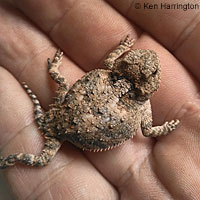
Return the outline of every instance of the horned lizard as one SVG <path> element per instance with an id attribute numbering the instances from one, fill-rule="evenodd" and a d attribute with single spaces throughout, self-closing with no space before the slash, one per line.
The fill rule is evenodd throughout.
<path id="1" fill-rule="evenodd" d="M 160 65 L 158 55 L 152 50 L 141 50 L 143 49 L 130 50 L 135 41 L 128 37 L 121 41 L 117 48 L 110 53 L 104 62 L 106 69 L 96 69 L 91 71 L 85 75 L 73 85 L 70 90 L 67 80 L 60 74 L 58 70 L 63 54 L 60 50 L 57 51 L 52 62 L 48 58 L 48 70 L 51 77 L 59 86 L 56 94 L 58 94 L 48 112 L 43 111 L 37 98 L 25 83 L 22 84 L 33 101 L 35 120 L 45 139 L 45 143 L 41 155 L 37 156 L 32 154 L 18 153 L 12 154 L 5 158 L 0 157 L 0 168 L 6 168 L 12 166 L 18 162 L 26 165 L 35 166 L 42 166 L 47 165 L 59 149 L 65 139 L 83 150 L 87 150 L 96 152 L 108 150 L 120 145 L 134 136 L 136 132 L 140 127 L 144 136 L 150 137 L 154 137 L 166 135 L 175 129 L 179 123 L 179 120 L 174 120 L 167 122 L 160 126 L 152 127 L 152 114 L 150 102 L 150 98 L 155 91 L 159 88 L 160 82 Z"/>

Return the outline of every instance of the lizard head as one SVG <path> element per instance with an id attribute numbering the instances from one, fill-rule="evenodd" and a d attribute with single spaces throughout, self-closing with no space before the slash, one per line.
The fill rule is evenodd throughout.
<path id="1" fill-rule="evenodd" d="M 118 71 L 132 83 L 135 88 L 137 100 L 142 101 L 144 101 L 150 98 L 155 91 L 159 88 L 160 82 L 160 64 L 159 59 L 156 53 L 152 50 L 147 50 L 135 49 L 137 50 L 132 50 L 127 53 L 124 57 L 120 59 L 120 63 L 118 63 Z"/>

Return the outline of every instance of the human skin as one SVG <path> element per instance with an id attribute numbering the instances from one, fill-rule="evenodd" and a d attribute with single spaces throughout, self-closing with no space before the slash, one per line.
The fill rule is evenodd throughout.
<path id="1" fill-rule="evenodd" d="M 123 145 L 113 150 L 100 153 L 83 152 L 66 142 L 49 165 L 42 168 L 31 168 L 20 164 L 3 171 L 16 199 L 106 199 L 110 200 L 120 199 L 124 200 L 141 199 L 200 199 L 200 144 L 200 109 L 199 90 L 200 72 L 199 68 L 200 58 L 200 31 L 198 10 L 183 11 L 179 10 L 154 10 L 134 9 L 134 1 L 128 0 L 122 1 L 118 0 L 98 1 L 91 0 L 77 1 L 68 0 L 52 1 L 48 0 L 38 1 L 24 0 L 8 1 L 0 0 L 0 6 L 0 146 L 2 155 L 7 155 L 16 152 L 39 154 L 43 145 L 43 139 L 33 119 L 33 106 L 31 100 L 22 87 L 20 83 L 25 81 L 38 97 L 43 107 L 47 109 L 55 95 L 56 85 L 50 78 L 47 72 L 47 57 L 52 58 L 57 48 L 61 48 L 65 54 L 60 71 L 67 79 L 71 85 L 86 72 L 96 68 L 103 67 L 103 61 L 106 55 L 118 44 L 119 40 L 129 34 L 136 39 L 133 49 L 151 49 L 157 52 L 160 58 L 162 72 L 161 77 L 161 86 L 151 99 L 153 112 L 154 125 L 161 125 L 165 120 L 177 119 L 181 121 L 179 127 L 169 135 L 155 139 L 143 137 L 139 130 L 137 136 Z"/>

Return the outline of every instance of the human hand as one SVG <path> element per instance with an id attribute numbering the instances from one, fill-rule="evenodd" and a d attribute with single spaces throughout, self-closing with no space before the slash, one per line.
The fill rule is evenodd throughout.
<path id="1" fill-rule="evenodd" d="M 154 125 L 161 125 L 164 121 L 178 118 L 181 122 L 177 130 L 167 136 L 156 139 L 145 138 L 139 133 L 133 139 L 128 141 L 123 145 L 111 151 L 100 153 L 94 153 L 82 152 L 66 142 L 49 165 L 42 168 L 34 168 L 18 165 L 5 171 L 7 179 L 17 199 L 127 199 L 200 199 L 199 186 L 200 182 L 199 171 L 199 99 L 198 95 L 199 89 L 200 73 L 198 69 L 199 59 L 199 48 L 200 40 L 198 32 L 198 9 L 185 12 L 178 10 L 154 10 L 134 9 L 135 4 L 128 1 L 110 0 L 106 1 L 45 1 L 24 1 L 14 1 L 13 7 L 6 1 L 0 1 L 0 96 L 0 124 L 1 130 L 0 145 L 3 155 L 7 155 L 13 152 L 22 152 L 39 154 L 43 145 L 43 140 L 33 119 L 33 109 L 31 101 L 19 82 L 25 81 L 37 95 L 43 107 L 47 110 L 55 90 L 55 83 L 51 81 L 47 72 L 46 58 L 53 56 L 58 46 L 66 53 L 60 71 L 72 85 L 78 79 L 87 71 L 101 66 L 105 55 L 118 44 L 119 40 L 128 34 L 137 39 L 133 48 L 152 49 L 157 52 L 161 60 L 162 74 L 161 86 L 152 99 Z M 152 39 L 148 34 L 153 35 L 156 40 Z"/>

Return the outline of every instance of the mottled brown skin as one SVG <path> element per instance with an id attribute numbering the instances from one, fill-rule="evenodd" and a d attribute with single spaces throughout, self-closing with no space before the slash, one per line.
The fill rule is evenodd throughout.
<path id="1" fill-rule="evenodd" d="M 61 62 L 63 53 L 58 50 L 52 62 L 48 58 L 48 68 L 51 78 L 60 85 L 57 91 L 57 96 L 49 111 L 45 113 L 42 109 L 39 102 L 36 97 L 24 82 L 24 87 L 34 103 L 34 109 L 35 119 L 46 140 L 41 155 L 38 156 L 30 154 L 18 153 L 10 155 L 6 158 L 0 157 L 0 168 L 5 168 L 13 165 L 18 162 L 26 165 L 37 166 L 44 166 L 53 158 L 60 147 L 63 141 L 67 140 L 83 150 L 96 151 L 108 150 L 120 145 L 134 136 L 136 132 L 140 127 L 144 136 L 148 136 L 155 137 L 168 134 L 177 127 L 179 120 L 167 122 L 161 126 L 152 127 L 152 116 L 151 107 L 149 99 L 159 86 L 160 80 L 160 64 L 157 54 L 151 50 L 130 50 L 134 42 L 127 36 L 125 40 L 121 42 L 119 46 L 107 56 L 104 62 L 106 69 L 97 69 L 88 73 L 75 83 L 70 90 L 68 84 L 64 77 L 60 75 L 58 68 Z"/>

